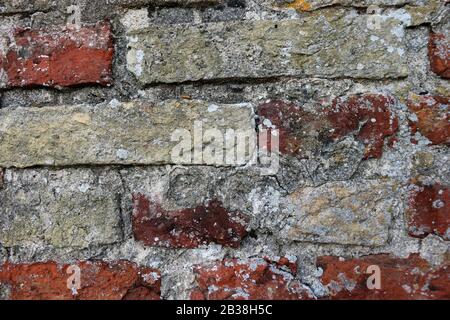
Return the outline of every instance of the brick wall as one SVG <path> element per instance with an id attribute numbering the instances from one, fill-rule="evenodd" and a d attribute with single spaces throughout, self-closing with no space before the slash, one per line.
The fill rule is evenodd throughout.
<path id="1" fill-rule="evenodd" d="M 449 110 L 450 88 L 450 4 L 445 0 L 304 0 L 34 0 L 0 0 L 0 299 L 450 299 L 450 205 L 450 127 Z"/>

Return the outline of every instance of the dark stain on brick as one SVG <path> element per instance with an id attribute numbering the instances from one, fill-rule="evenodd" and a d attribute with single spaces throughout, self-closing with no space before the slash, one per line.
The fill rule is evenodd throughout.
<path id="1" fill-rule="evenodd" d="M 248 221 L 248 217 L 238 211 L 230 212 L 225 209 L 220 201 L 213 200 L 204 205 L 192 208 L 170 211 L 164 210 L 160 204 L 151 200 L 143 194 L 134 194 L 133 199 L 134 207 L 132 220 L 134 236 L 137 241 L 141 241 L 144 245 L 151 246 L 158 246 L 180 248 L 194 248 L 204 244 L 215 243 L 234 248 L 238 247 L 241 241 L 247 234 L 246 228 Z"/>
<path id="2" fill-rule="evenodd" d="M 270 131 L 274 129 L 278 130 L 279 142 L 279 150 L 281 154 L 291 155 L 300 158 L 306 158 L 308 151 L 316 152 L 320 151 L 322 143 L 329 140 L 328 136 L 330 127 L 326 119 L 320 114 L 314 114 L 305 110 L 299 106 L 292 103 L 289 103 L 278 100 L 273 100 L 260 105 L 258 108 L 259 124 L 264 129 Z M 270 142 L 268 147 L 272 149 Z"/>

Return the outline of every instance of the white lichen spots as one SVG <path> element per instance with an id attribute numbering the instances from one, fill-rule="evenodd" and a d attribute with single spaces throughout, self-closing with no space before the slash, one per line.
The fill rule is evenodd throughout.
<path id="1" fill-rule="evenodd" d="M 404 9 L 401 9 L 390 12 L 386 17 L 390 19 L 398 20 L 398 24 L 391 29 L 391 33 L 395 36 L 400 39 L 404 38 L 405 34 L 405 27 L 411 26 L 412 24 L 412 18 L 410 14 L 405 10 Z"/>
<path id="2" fill-rule="evenodd" d="M 219 290 L 219 287 L 218 287 L 214 285 L 210 285 L 208 288 L 208 293 L 210 294 L 215 292 Z"/>
<path id="3" fill-rule="evenodd" d="M 148 10 L 145 8 L 141 9 L 133 10 L 128 10 L 120 21 L 124 26 L 126 30 L 126 32 L 130 32 L 138 30 L 149 27 L 150 23 L 150 20 L 148 14 Z"/>
<path id="4" fill-rule="evenodd" d="M 53 159 L 47 159 L 44 161 L 45 165 L 47 165 L 51 166 L 55 164 L 55 160 Z"/>
<path id="5" fill-rule="evenodd" d="M 276 128 L 269 119 L 264 119 L 263 124 L 265 127 L 274 129 Z"/>
<path id="6" fill-rule="evenodd" d="M 78 190 L 83 193 L 87 192 L 90 188 L 90 185 L 88 184 L 83 184 L 79 186 L 78 189 Z"/>
<path id="7" fill-rule="evenodd" d="M 114 98 L 109 102 L 109 106 L 113 108 L 116 108 L 120 106 L 122 104 L 115 98 Z"/>
<path id="8" fill-rule="evenodd" d="M 149 272 L 151 273 L 143 274 L 142 273 L 142 277 L 145 282 L 150 283 L 157 281 L 160 279 L 160 275 L 158 273 L 154 272 Z"/>
<path id="9" fill-rule="evenodd" d="M 2 69 L 0 69 L 0 88 L 4 88 L 8 82 L 8 78 L 6 72 Z"/>
<path id="10" fill-rule="evenodd" d="M 116 152 L 117 159 L 118 158 L 122 160 L 126 160 L 129 156 L 129 151 L 124 149 L 118 149 Z"/>
<path id="11" fill-rule="evenodd" d="M 389 13 L 391 14 L 387 15 L 391 18 L 398 20 L 405 26 L 411 26 L 412 24 L 412 17 L 409 12 L 404 9 L 398 9 L 400 10 L 395 10 Z"/>
<path id="12" fill-rule="evenodd" d="M 353 291 L 356 286 L 357 282 L 351 279 L 348 279 L 344 273 L 339 273 L 338 275 L 338 279 L 339 279 L 341 283 L 347 291 Z"/>
<path id="13" fill-rule="evenodd" d="M 128 51 L 127 56 L 127 61 L 128 69 L 132 72 L 138 77 L 142 75 L 143 71 L 143 64 L 145 56 L 145 52 L 139 49 L 137 51 L 136 49 L 132 49 Z"/>
<path id="14" fill-rule="evenodd" d="M 139 77 L 142 73 L 142 65 L 145 56 L 143 51 L 141 50 L 137 50 L 136 53 L 136 66 L 135 64 L 136 69 L 136 73 Z"/>
<path id="15" fill-rule="evenodd" d="M 431 264 L 437 266 L 442 264 L 445 260 L 446 255 L 449 248 L 445 240 L 444 240 L 438 236 L 434 235 L 429 235 L 424 239 L 422 241 L 422 245 L 420 249 L 420 256 Z"/>
<path id="16" fill-rule="evenodd" d="M 432 207 L 436 209 L 439 209 L 444 207 L 445 205 L 445 204 L 442 200 L 438 199 L 439 200 L 435 200 L 432 204 Z"/>
<path id="17" fill-rule="evenodd" d="M 213 112 L 217 111 L 219 107 L 215 104 L 210 104 L 208 107 L 207 111 L 209 112 Z"/>
<path id="18" fill-rule="evenodd" d="M 405 284 L 403 285 L 402 286 L 402 287 L 406 293 L 407 292 L 409 295 L 412 291 L 412 289 L 409 285 Z"/>
<path id="19" fill-rule="evenodd" d="M 332 295 L 334 295 L 338 293 L 343 290 L 343 287 L 336 281 L 333 280 L 326 286 L 328 290 L 329 290 Z"/>

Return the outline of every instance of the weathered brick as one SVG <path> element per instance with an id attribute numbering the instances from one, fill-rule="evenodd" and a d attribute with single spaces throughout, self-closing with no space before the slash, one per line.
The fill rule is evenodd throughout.
<path id="1" fill-rule="evenodd" d="M 0 58 L 0 71 L 3 75 L 6 87 L 17 87 L 40 86 L 63 87 L 92 84 L 108 85 L 112 83 L 112 62 L 114 51 L 112 32 L 109 22 L 102 22 L 92 26 L 83 26 L 79 30 L 75 28 L 71 29 L 67 27 L 50 30 L 18 29 L 13 32 L 12 39 L 7 40 L 6 50 L 4 47 L 4 56 Z"/>
<path id="2" fill-rule="evenodd" d="M 289 216 L 286 227 L 280 233 L 293 240 L 354 245 L 379 246 L 385 244 L 388 240 L 391 217 L 396 204 L 395 197 L 395 184 L 390 181 L 376 180 L 372 181 L 367 180 L 356 182 L 331 182 L 315 188 L 311 187 L 301 188 L 289 196 L 283 205 L 283 213 Z"/>
<path id="3" fill-rule="evenodd" d="M 256 142 L 252 111 L 248 104 L 232 105 L 217 105 L 194 101 L 167 101 L 156 104 L 136 101 L 128 103 L 112 103 L 108 105 L 45 107 L 37 109 L 31 108 L 0 109 L 0 120 L 2 127 L 0 134 L 0 167 L 27 167 L 37 165 L 113 164 L 212 164 L 232 166 L 245 164 L 252 158 Z M 233 130 L 239 138 L 247 135 L 252 144 L 242 153 L 242 157 L 236 157 L 236 143 L 227 144 L 227 130 Z M 222 151 L 224 159 L 232 155 L 233 161 L 218 161 L 201 156 L 207 152 L 202 149 L 207 143 L 210 150 Z M 188 141 L 182 157 L 172 154 L 181 143 L 187 134 Z M 213 139 L 205 137 L 208 129 L 212 129 L 219 133 L 223 139 Z M 204 137 L 204 143 L 191 139 L 200 131 L 200 137 Z M 194 130 L 196 122 L 202 124 L 203 130 Z M 177 132 L 183 133 L 182 137 L 173 137 Z M 199 151 L 200 156 L 193 152 L 193 146 Z"/>
<path id="4" fill-rule="evenodd" d="M 309 112 L 295 104 L 276 100 L 272 100 L 264 103 L 258 107 L 257 112 L 259 118 L 259 122 L 263 129 L 267 130 L 278 129 L 279 145 L 279 149 L 280 153 L 295 156 L 301 158 L 312 152 L 319 149 L 322 144 L 329 140 L 329 131 L 331 128 L 327 120 L 322 114 Z M 270 140 L 268 148 L 272 149 Z"/>
<path id="5" fill-rule="evenodd" d="M 15 171 L 7 170 L 5 176 L 6 185 L 0 192 L 0 244 L 5 247 L 24 247 L 32 245 L 49 246 L 56 248 L 65 248 L 69 247 L 80 248 L 111 244 L 121 241 L 124 236 L 121 227 L 122 221 L 119 196 L 122 189 L 120 176 L 113 172 L 98 173 L 92 170 L 72 169 L 64 170 L 27 170 Z"/>
<path id="6" fill-rule="evenodd" d="M 447 240 L 450 240 L 450 187 L 436 183 L 430 185 L 426 185 L 418 181 L 413 181 L 409 189 L 409 206 L 406 215 L 408 219 L 408 230 L 410 235 L 416 237 L 423 238 L 430 234 L 435 234 L 440 236 Z"/>
<path id="7" fill-rule="evenodd" d="M 448 38 L 445 34 L 441 33 L 433 33 L 433 31 L 430 35 L 428 47 L 431 70 L 435 73 L 443 78 L 450 79 L 450 42 Z"/>
<path id="8" fill-rule="evenodd" d="M 80 268 L 80 289 L 73 288 L 69 278 L 73 273 L 68 272 L 68 268 L 72 265 L 63 265 L 52 262 L 46 262 L 27 264 L 16 264 L 6 263 L 0 267 L 0 283 L 6 283 L 10 288 L 10 295 L 7 299 L 18 300 L 134 300 L 160 300 L 161 277 L 159 271 L 155 269 L 140 267 L 128 261 L 122 260 L 110 263 L 102 261 L 86 261 L 78 262 L 74 265 Z"/>
<path id="9" fill-rule="evenodd" d="M 306 111 L 297 105 L 280 101 L 270 101 L 259 106 L 258 113 L 263 128 L 268 129 L 275 128 L 279 130 L 279 144 L 280 152 L 302 158 L 321 149 L 322 145 L 349 135 L 353 135 L 365 145 L 365 159 L 372 158 L 380 158 L 382 154 L 385 138 L 394 135 L 398 129 L 398 118 L 390 111 L 395 102 L 393 98 L 389 96 L 372 94 L 366 94 L 359 96 L 349 96 L 334 100 L 331 107 L 321 111 L 313 112 Z"/>
<path id="10" fill-rule="evenodd" d="M 408 74 L 404 53 L 405 49 L 402 23 L 393 17 L 386 17 L 382 28 L 367 33 L 367 17 L 362 15 L 348 15 L 342 10 L 331 10 L 324 13 L 313 14 L 300 20 L 269 21 L 265 20 L 239 22 L 213 23 L 205 25 L 188 25 L 164 27 L 152 26 L 130 32 L 127 58 L 128 68 L 142 84 L 159 83 L 171 83 L 211 79 L 238 78 L 255 78 L 279 76 L 305 76 L 370 78 L 377 79 L 388 77 L 402 77 Z M 394 29 L 400 32 L 390 32 Z"/>
<path id="11" fill-rule="evenodd" d="M 413 133 L 419 131 L 424 136 L 432 142 L 430 143 L 437 145 L 439 144 L 450 145 L 450 116 L 449 106 L 450 100 L 448 97 L 440 96 L 422 96 L 411 94 L 408 103 L 409 110 L 415 114 L 417 118 L 416 122 L 411 121 L 410 124 Z"/>
<path id="12" fill-rule="evenodd" d="M 450 267 L 447 263 L 438 268 L 433 268 L 424 260 L 417 255 L 410 255 L 409 258 L 403 259 L 384 254 L 381 254 L 346 260 L 338 257 L 326 256 L 318 258 L 317 265 L 323 269 L 323 274 L 321 278 L 322 283 L 328 287 L 331 299 L 395 300 L 432 299 L 450 299 Z M 367 273 L 369 266 L 377 266 L 380 268 L 381 284 L 381 289 L 369 289 L 367 285 L 368 278 L 375 273 L 371 270 Z"/>
<path id="13" fill-rule="evenodd" d="M 398 129 L 398 118 L 390 111 L 395 102 L 392 97 L 383 95 L 366 94 L 361 96 L 353 96 L 342 98 L 338 98 L 334 101 L 331 109 L 327 111 L 327 116 L 333 127 L 333 138 L 340 138 L 350 133 L 355 132 L 358 139 L 363 142 L 366 147 L 365 158 L 380 158 L 383 151 L 384 139 L 395 134 Z"/>
<path id="14" fill-rule="evenodd" d="M 215 243 L 230 247 L 238 247 L 242 238 L 247 235 L 246 226 L 249 218 L 239 212 L 231 212 L 225 209 L 220 201 L 216 200 L 212 200 L 205 205 L 201 205 L 195 208 L 170 211 L 165 210 L 160 204 L 141 194 L 133 194 L 133 200 L 134 206 L 132 222 L 133 226 L 134 238 L 149 246 L 159 246 L 181 248 L 194 248 L 204 244 Z"/>
<path id="15" fill-rule="evenodd" d="M 207 265 L 196 266 L 194 270 L 196 277 L 197 287 L 191 292 L 191 298 L 195 300 L 223 300 L 227 299 L 236 300 L 287 300 L 310 299 L 314 298 L 312 292 L 300 283 L 290 269 L 268 260 L 254 258 L 249 260 L 228 259 Z"/>

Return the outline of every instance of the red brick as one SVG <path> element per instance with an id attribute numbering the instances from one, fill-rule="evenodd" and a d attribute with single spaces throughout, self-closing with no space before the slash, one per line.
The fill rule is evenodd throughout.
<path id="1" fill-rule="evenodd" d="M 297 274 L 298 269 L 297 265 L 297 261 L 295 260 L 290 259 L 286 257 L 280 257 L 276 260 L 272 259 L 268 257 L 263 258 L 269 263 L 275 264 L 277 267 L 278 268 L 287 268 L 293 275 Z"/>
<path id="2" fill-rule="evenodd" d="M 448 38 L 444 34 L 440 33 L 434 33 L 432 32 L 429 39 L 428 50 L 431 68 L 432 71 L 441 77 L 446 79 L 450 78 L 450 42 Z"/>
<path id="3" fill-rule="evenodd" d="M 67 281 L 71 275 L 66 273 L 68 265 L 60 265 L 54 262 L 26 264 L 4 264 L 0 269 L 0 282 L 8 284 L 12 290 L 9 299 L 18 300 L 110 300 L 131 299 L 154 300 L 160 298 L 160 271 L 148 268 L 141 268 L 130 262 L 122 260 L 114 263 L 108 263 L 101 261 L 86 261 L 77 263 L 81 271 L 81 288 L 74 293 L 68 288 Z"/>
<path id="4" fill-rule="evenodd" d="M 368 94 L 359 96 L 353 96 L 335 99 L 331 107 L 316 113 L 309 112 L 294 104 L 280 101 L 270 101 L 259 106 L 258 113 L 263 128 L 268 130 L 274 128 L 279 130 L 280 153 L 302 158 L 309 151 L 320 150 L 320 144 L 337 140 L 349 135 L 354 135 L 366 146 L 365 159 L 381 157 L 385 138 L 390 137 L 389 143 L 395 141 L 395 134 L 398 129 L 398 119 L 391 111 L 391 107 L 394 103 L 394 98 L 385 95 Z"/>
<path id="5" fill-rule="evenodd" d="M 323 274 L 321 278 L 322 283 L 328 287 L 331 293 L 330 299 L 395 300 L 426 299 L 450 299 L 450 272 L 448 263 L 437 268 L 433 268 L 424 260 L 417 255 L 411 255 L 406 259 L 397 258 L 386 254 L 366 256 L 358 259 L 352 259 L 346 260 L 331 256 L 326 256 L 318 258 L 317 265 L 323 269 Z M 376 265 L 380 268 L 381 282 L 381 289 L 368 289 L 367 284 L 367 280 L 371 274 L 365 273 L 370 265 Z"/>
<path id="6" fill-rule="evenodd" d="M 292 103 L 275 100 L 260 105 L 258 109 L 258 114 L 260 118 L 260 122 L 265 130 L 277 129 L 279 138 L 279 151 L 283 154 L 295 156 L 302 158 L 305 150 L 313 147 L 310 142 L 312 141 L 310 133 L 315 132 L 326 132 L 326 123 L 321 122 L 321 116 L 306 111 L 302 108 Z M 268 149 L 272 149 L 269 142 Z"/>
<path id="7" fill-rule="evenodd" d="M 413 182 L 410 187 L 409 204 L 406 215 L 408 220 L 408 231 L 410 235 L 414 237 L 423 238 L 430 234 L 434 234 L 442 237 L 447 240 L 450 240 L 450 189 L 446 186 L 436 183 L 432 185 L 425 185 L 419 182 Z"/>
<path id="8" fill-rule="evenodd" d="M 373 94 L 365 94 L 367 95 L 345 97 L 335 99 L 331 109 L 326 111 L 328 119 L 331 123 L 334 130 L 331 138 L 339 139 L 349 134 L 354 133 L 359 140 L 366 146 L 365 159 L 374 158 L 380 158 L 383 152 L 384 138 L 392 136 L 398 131 L 398 118 L 392 114 L 391 107 L 394 103 L 394 99 L 389 96 Z"/>
<path id="9" fill-rule="evenodd" d="M 450 100 L 448 97 L 438 96 L 426 96 L 412 95 L 408 101 L 408 109 L 417 116 L 417 122 L 410 122 L 413 134 L 418 131 L 435 145 L 443 144 L 446 145 L 450 145 L 450 117 L 449 106 Z"/>
<path id="10" fill-rule="evenodd" d="M 204 244 L 215 243 L 225 246 L 235 248 L 239 246 L 241 240 L 247 235 L 246 226 L 248 221 L 248 217 L 238 211 L 230 212 L 225 209 L 220 201 L 212 200 L 205 205 L 201 205 L 197 207 L 171 211 L 167 211 L 158 203 L 141 194 L 133 194 L 133 200 L 134 208 L 132 222 L 133 230 L 135 239 L 148 246 L 158 246 L 178 248 L 194 248 Z"/>
<path id="11" fill-rule="evenodd" d="M 94 84 L 109 85 L 112 80 L 112 62 L 114 51 L 113 38 L 109 22 L 102 22 L 92 26 L 84 26 L 78 30 L 74 29 L 62 28 L 50 30 L 18 29 L 14 31 L 13 39 L 10 44 L 6 56 L 0 59 L 0 69 L 5 69 L 7 76 L 7 87 L 47 86 L 54 87 L 58 86 L 63 87 L 74 86 L 86 84 Z"/>
<path id="12" fill-rule="evenodd" d="M 248 260 L 228 259 L 213 263 L 209 265 L 197 266 L 194 270 L 196 277 L 197 286 L 191 294 L 191 299 L 198 300 L 287 300 L 309 299 L 313 298 L 312 292 L 294 278 L 294 275 L 289 267 L 282 266 L 275 262 L 268 261 L 267 259 L 255 259 Z"/>

